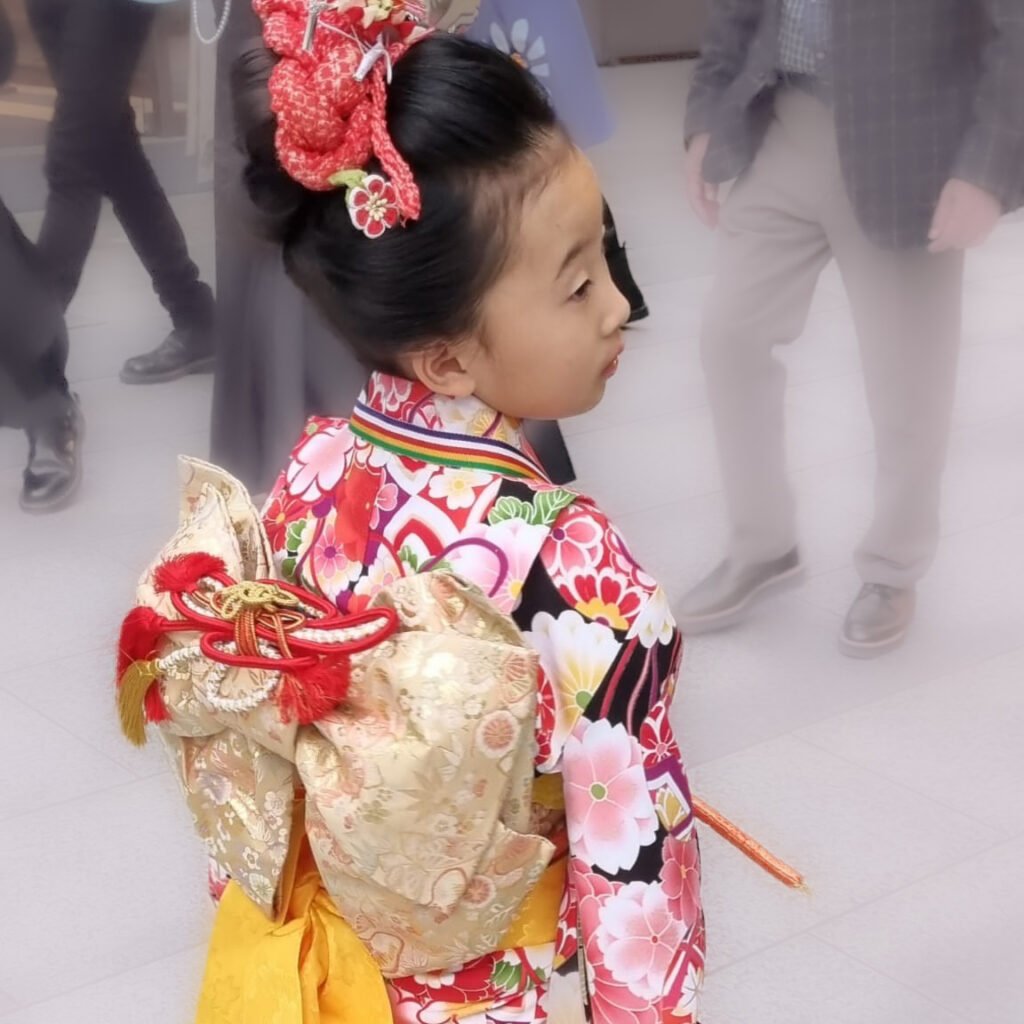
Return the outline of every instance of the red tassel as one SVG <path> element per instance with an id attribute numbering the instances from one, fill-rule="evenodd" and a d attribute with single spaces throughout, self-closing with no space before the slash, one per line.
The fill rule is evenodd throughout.
<path id="1" fill-rule="evenodd" d="M 206 577 L 226 573 L 226 567 L 221 559 L 205 553 L 198 552 L 189 554 L 176 556 L 162 563 L 154 572 L 154 586 L 157 592 L 176 593 L 184 593 L 194 590 L 199 581 Z"/>
<path id="2" fill-rule="evenodd" d="M 163 699 L 161 689 L 158 684 L 153 684 L 146 693 L 144 706 L 147 722 L 156 724 L 168 721 L 172 717 Z"/>
<path id="3" fill-rule="evenodd" d="M 276 700 L 283 722 L 297 721 L 300 725 L 309 725 L 329 714 L 344 701 L 348 693 L 350 678 L 350 667 L 347 657 L 321 660 L 314 667 L 283 675 Z"/>
<path id="4" fill-rule="evenodd" d="M 117 679 L 119 683 L 127 670 L 134 662 L 149 660 L 156 656 L 159 644 L 166 634 L 170 624 L 150 608 L 141 606 L 133 609 L 123 620 L 120 636 L 117 657 Z"/>

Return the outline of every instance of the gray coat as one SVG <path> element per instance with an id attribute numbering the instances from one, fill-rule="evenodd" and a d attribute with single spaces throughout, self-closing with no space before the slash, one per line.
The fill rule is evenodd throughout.
<path id="1" fill-rule="evenodd" d="M 830 0 L 832 11 L 831 77 L 839 147 L 845 181 L 859 220 L 869 238 L 888 249 L 923 245 L 940 191 L 950 176 L 967 180 L 994 194 L 1008 211 L 1024 202 L 1024 1 L 1015 0 Z M 707 180 L 722 182 L 740 175 L 752 162 L 772 117 L 773 95 L 778 83 L 778 40 L 782 0 L 712 0 L 710 20 L 688 103 L 686 138 L 706 131 L 712 134 L 704 169 Z"/>

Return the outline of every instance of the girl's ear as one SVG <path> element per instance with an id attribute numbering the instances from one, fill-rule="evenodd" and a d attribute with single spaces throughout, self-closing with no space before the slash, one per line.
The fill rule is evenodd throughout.
<path id="1" fill-rule="evenodd" d="M 406 357 L 405 362 L 407 375 L 419 381 L 435 393 L 454 398 L 470 397 L 477 389 L 477 380 L 471 370 L 479 343 L 476 338 L 455 342 L 437 342 Z"/>

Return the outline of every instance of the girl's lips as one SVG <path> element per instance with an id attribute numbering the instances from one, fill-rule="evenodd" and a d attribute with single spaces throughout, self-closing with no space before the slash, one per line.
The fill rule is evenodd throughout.
<path id="1" fill-rule="evenodd" d="M 607 366 L 602 375 L 603 379 L 611 379 L 618 372 L 621 355 L 623 354 L 624 348 L 620 348 L 618 353 L 608 366 Z"/>

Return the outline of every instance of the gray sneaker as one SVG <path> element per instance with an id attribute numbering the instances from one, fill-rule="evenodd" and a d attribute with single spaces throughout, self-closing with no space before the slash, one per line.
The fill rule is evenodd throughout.
<path id="1" fill-rule="evenodd" d="M 726 628 L 742 621 L 755 603 L 770 593 L 800 581 L 804 573 L 798 550 L 794 550 L 774 561 L 744 567 L 736 565 L 732 559 L 726 559 L 704 580 L 685 596 L 679 610 L 678 623 L 685 634 L 696 635 Z"/>
<path id="2" fill-rule="evenodd" d="M 865 659 L 874 658 L 899 646 L 905 638 L 914 617 L 916 606 L 916 591 L 912 588 L 901 589 L 878 584 L 865 584 L 851 607 L 844 624 L 840 638 L 840 651 L 850 657 Z"/>

